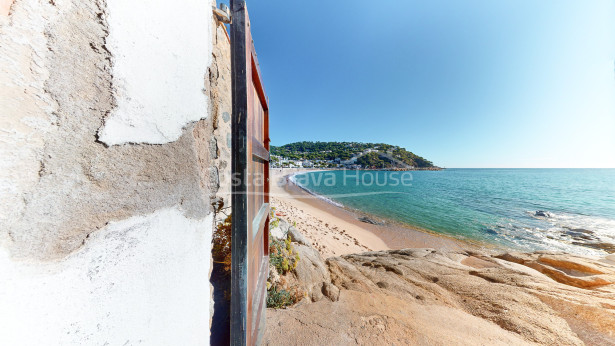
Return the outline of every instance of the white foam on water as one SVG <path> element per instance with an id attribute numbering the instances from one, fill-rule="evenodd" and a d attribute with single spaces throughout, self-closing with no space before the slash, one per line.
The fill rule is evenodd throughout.
<path id="1" fill-rule="evenodd" d="M 296 176 L 302 174 L 306 174 L 309 172 L 297 172 L 295 173 L 294 173 L 289 176 L 289 180 L 294 184 L 309 194 L 328 203 L 338 207 L 342 208 L 345 206 L 344 205 L 324 196 L 317 193 L 309 189 L 296 181 Z M 322 172 L 320 171 L 309 171 L 312 172 Z"/>
<path id="2" fill-rule="evenodd" d="M 547 250 L 560 251 L 588 256 L 604 256 L 607 252 L 590 246 L 600 244 L 615 244 L 615 220 L 601 217 L 566 213 L 557 213 L 549 212 L 547 217 L 536 217 L 534 211 L 528 211 L 528 215 L 532 216 L 542 226 L 518 226 L 511 222 L 505 225 L 498 225 L 494 230 L 500 238 L 515 245 L 519 249 L 528 251 L 541 250 Z"/>

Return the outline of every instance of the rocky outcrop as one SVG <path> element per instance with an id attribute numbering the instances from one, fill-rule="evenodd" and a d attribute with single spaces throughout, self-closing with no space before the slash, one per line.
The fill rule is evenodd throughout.
<path id="1" fill-rule="evenodd" d="M 287 238 L 287 237 L 289 226 L 288 222 L 282 219 L 276 219 L 277 223 L 276 227 L 270 227 L 270 235 L 274 238 L 279 240 L 283 240 Z"/>
<path id="2" fill-rule="evenodd" d="M 277 225 L 270 230 L 270 235 L 275 239 L 279 241 L 284 241 L 289 237 L 292 245 L 292 251 L 299 256 L 296 268 L 285 275 L 280 275 L 277 271 L 274 266 L 270 265 L 269 276 L 268 280 L 271 286 L 278 286 L 289 291 L 298 291 L 305 296 L 302 302 L 316 302 L 326 298 L 335 301 L 339 299 L 339 290 L 336 286 L 332 285 L 329 271 L 325 262 L 318 251 L 312 247 L 311 242 L 306 238 L 293 226 L 283 219 L 278 219 Z"/>
<path id="3" fill-rule="evenodd" d="M 358 218 L 358 220 L 362 222 L 371 224 L 376 225 L 383 225 L 384 223 L 376 221 L 366 216 L 363 216 Z"/>
<path id="4" fill-rule="evenodd" d="M 298 231 L 294 226 L 290 226 L 288 229 L 288 234 L 290 237 L 292 242 L 296 242 L 297 243 L 305 246 L 310 247 L 312 246 L 311 242 Z"/>
<path id="5" fill-rule="evenodd" d="M 270 235 L 276 239 L 281 240 L 286 240 L 288 236 L 293 243 L 297 243 L 308 247 L 312 246 L 311 242 L 300 232 L 293 226 L 283 219 L 275 218 L 278 222 L 276 226 L 270 229 Z"/>
<path id="6" fill-rule="evenodd" d="M 296 279 L 298 284 L 307 295 L 307 296 L 313 303 L 326 297 L 333 301 L 339 299 L 339 289 L 331 284 L 331 280 L 328 268 L 323 260 L 317 250 L 309 246 L 301 244 L 295 244 L 294 247 L 300 258 L 298 264 L 293 273 Z"/>
<path id="7" fill-rule="evenodd" d="M 524 265 L 536 270 L 548 276 L 554 280 L 564 284 L 582 288 L 591 288 L 614 284 L 615 282 L 615 273 L 613 266 L 577 256 L 546 252 L 528 253 L 509 253 L 496 257 L 498 258 Z"/>
<path id="8" fill-rule="evenodd" d="M 534 216 L 541 217 L 552 217 L 552 214 L 546 211 L 539 210 L 534 213 Z"/>
<path id="9" fill-rule="evenodd" d="M 310 304 L 304 303 L 288 309 L 268 311 L 266 344 L 407 344 L 522 344 L 535 343 L 556 345 L 605 344 L 615 343 L 615 289 L 612 284 L 615 264 L 608 260 L 597 260 L 556 253 L 511 254 L 495 256 L 473 252 L 457 251 L 442 252 L 431 249 L 407 249 L 356 254 L 326 259 L 325 263 L 332 283 L 321 290 L 339 289 L 339 300 L 322 299 Z M 315 257 L 303 263 L 318 267 L 318 280 L 326 276 Z"/>

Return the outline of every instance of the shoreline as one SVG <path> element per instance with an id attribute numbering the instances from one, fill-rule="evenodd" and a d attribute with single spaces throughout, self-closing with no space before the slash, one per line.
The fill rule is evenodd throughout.
<path id="1" fill-rule="evenodd" d="M 308 298 L 288 309 L 268 309 L 268 343 L 283 345 L 288 333 L 299 343 L 342 344 L 359 338 L 364 343 L 422 343 L 429 338 L 415 335 L 441 333 L 434 342 L 443 342 L 448 335 L 456 338 L 448 343 L 488 343 L 517 344 L 557 342 L 561 344 L 609 344 L 614 339 L 610 327 L 615 318 L 612 312 L 615 277 L 615 256 L 596 258 L 549 251 L 505 253 L 506 248 L 484 246 L 404 227 L 374 225 L 361 222 L 354 211 L 329 203 L 291 182 L 288 173 L 300 174 L 307 170 L 276 171 L 272 175 L 272 202 L 291 224 L 295 221 L 299 232 L 312 243 L 311 249 L 303 243 L 301 284 L 306 286 Z M 320 272 L 325 267 L 324 283 L 320 275 L 307 275 L 304 271 Z M 314 259 L 306 254 L 316 249 L 322 258 Z M 363 316 L 385 316 L 387 319 L 367 319 Z M 460 326 L 456 321 L 466 321 L 467 325 Z M 415 327 L 417 332 L 407 333 Z M 338 289 L 324 290 L 332 286 Z M 451 326 L 457 330 L 446 330 Z M 399 315 L 391 316 L 397 310 Z"/>
<path id="2" fill-rule="evenodd" d="M 272 169 L 272 205 L 276 208 L 276 212 L 282 212 L 282 217 L 292 224 L 294 220 L 299 230 L 314 243 L 314 247 L 319 251 L 324 258 L 360 252 L 380 250 L 394 250 L 408 248 L 432 248 L 445 251 L 456 250 L 463 250 L 489 252 L 500 252 L 506 250 L 485 244 L 476 243 L 410 227 L 406 225 L 398 224 L 389 221 L 381 225 L 363 222 L 358 218 L 365 217 L 372 219 L 383 219 L 361 211 L 352 210 L 335 202 L 329 202 L 326 197 L 314 193 L 294 183 L 292 176 L 306 172 L 327 171 L 323 169 Z"/>

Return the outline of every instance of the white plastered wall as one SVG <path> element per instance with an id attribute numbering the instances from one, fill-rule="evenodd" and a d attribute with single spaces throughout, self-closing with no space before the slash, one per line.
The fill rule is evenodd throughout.
<path id="1" fill-rule="evenodd" d="M 1 218 L 9 227 L 20 215 L 22 209 L 16 209 L 17 202 L 32 205 L 38 197 L 28 191 L 38 188 L 44 174 L 51 177 L 56 171 L 46 172 L 38 162 L 46 149 L 45 141 L 64 123 L 53 123 L 58 107 L 69 98 L 51 101 L 45 86 L 49 70 L 47 30 L 59 36 L 81 34 L 69 25 L 56 30 L 52 21 L 62 17 L 62 11 L 83 12 L 84 20 L 104 21 L 109 29 L 105 47 L 111 55 L 112 65 L 111 76 L 115 104 L 96 133 L 92 133 L 91 140 L 103 142 L 97 155 L 137 155 L 141 150 L 104 152 L 118 146 L 143 146 L 143 155 L 153 151 L 149 144 L 172 145 L 181 137 L 191 136 L 190 124 L 208 117 L 209 99 L 204 91 L 208 67 L 212 61 L 213 20 L 210 1 L 194 0 L 176 2 L 153 0 L 84 0 L 82 10 L 80 1 L 64 0 L 48 1 L 22 0 L 13 5 L 11 20 L 0 21 L 0 35 L 16 35 L 3 41 L 10 64 L 0 66 L 4 96 L 10 97 L 11 103 L 1 102 L 0 110 L 7 118 L 1 122 L 0 152 L 11 154 L 0 157 L 0 166 L 10 170 L 0 176 L 0 190 L 10 189 L 10 197 L 17 201 L 3 208 Z M 209 329 L 212 307 L 209 279 L 211 264 L 211 244 L 213 217 L 210 211 L 188 213 L 182 203 L 118 219 L 110 218 L 107 225 L 99 229 L 77 230 L 88 235 L 80 248 L 61 258 L 45 261 L 20 255 L 20 248 L 12 246 L 14 233 L 0 238 L 0 345 L 88 344 L 97 345 L 209 345 Z M 134 182 L 134 189 L 152 190 L 156 172 L 145 184 Z M 184 183 L 199 180 L 199 171 L 194 171 L 194 180 L 184 178 L 186 168 L 176 174 Z M 61 114 L 66 117 L 82 117 L 96 121 L 93 113 Z M 32 126 L 27 121 L 35 116 L 45 120 L 45 126 Z M 82 177 L 86 172 L 74 171 L 74 184 L 85 184 Z M 194 140 L 187 140 L 184 152 L 197 151 Z M 55 160 L 74 160 L 71 155 L 51 153 Z M 87 12 L 102 5 L 102 20 Z M 35 237 L 48 231 L 32 228 L 28 237 Z M 104 191 L 115 186 L 112 178 L 109 185 L 94 186 Z M 67 60 L 66 65 L 75 70 L 84 68 Z M 207 191 L 203 190 L 203 204 L 209 203 Z M 66 199 L 90 197 L 67 194 Z M 198 191 L 204 187 L 196 182 L 193 190 Z M 108 199 L 108 204 L 119 203 L 117 199 Z M 117 165 L 127 165 L 125 161 L 118 160 Z M 61 179 L 73 179 L 72 173 Z M 155 198 L 156 190 L 147 195 Z M 37 203 L 55 203 L 44 200 Z"/>
<path id="2" fill-rule="evenodd" d="M 203 110 L 207 108 L 207 100 L 204 96 L 203 82 L 206 70 L 210 63 L 212 50 L 211 22 L 203 19 L 211 17 L 211 2 L 199 0 L 185 0 L 180 3 L 163 0 L 134 1 L 118 0 L 107 0 L 109 35 L 107 39 L 107 47 L 114 56 L 113 71 L 113 83 L 116 90 L 116 107 L 99 133 L 99 140 L 110 145 L 128 143 L 166 143 L 179 139 L 184 124 L 201 119 L 204 115 Z"/>
<path id="3" fill-rule="evenodd" d="M 175 207 L 144 216 L 136 216 L 126 220 L 111 223 L 91 237 L 83 248 L 61 261 L 42 264 L 13 262 L 4 251 L 0 250 L 0 264 L 3 280 L 0 286 L 1 325 L 0 344 L 7 345 L 191 345 L 208 344 L 210 311 L 209 278 L 211 231 L 211 216 L 198 220 L 188 219 Z"/>

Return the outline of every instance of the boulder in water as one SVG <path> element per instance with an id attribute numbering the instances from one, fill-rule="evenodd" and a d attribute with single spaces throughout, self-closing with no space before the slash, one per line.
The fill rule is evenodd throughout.
<path id="1" fill-rule="evenodd" d="M 535 212 L 534 216 L 541 217 L 550 217 L 553 215 L 547 211 L 546 211 L 539 210 Z"/>
<path id="2" fill-rule="evenodd" d="M 363 222 L 375 225 L 382 225 L 382 223 L 376 221 L 369 218 L 365 216 L 361 217 L 359 217 L 358 220 Z"/>

